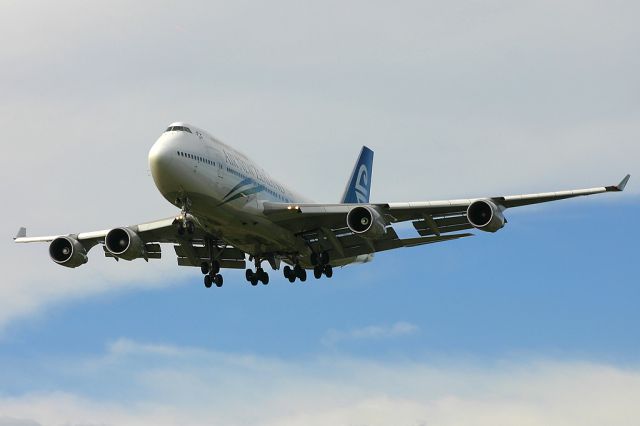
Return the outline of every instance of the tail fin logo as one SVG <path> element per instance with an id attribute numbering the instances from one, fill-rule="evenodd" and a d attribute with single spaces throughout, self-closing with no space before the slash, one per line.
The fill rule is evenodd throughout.
<path id="1" fill-rule="evenodd" d="M 359 203 L 368 203 L 368 196 L 369 192 L 368 188 L 369 182 L 369 173 L 366 165 L 362 164 L 358 171 L 356 183 L 355 188 L 356 197 Z"/>
<path id="2" fill-rule="evenodd" d="M 364 204 L 369 203 L 371 185 L 372 183 L 373 151 L 364 145 L 355 164 L 341 199 L 341 203 L 354 204 Z"/>

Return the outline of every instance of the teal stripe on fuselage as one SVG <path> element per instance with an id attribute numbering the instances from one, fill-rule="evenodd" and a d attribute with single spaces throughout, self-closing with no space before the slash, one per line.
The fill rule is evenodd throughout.
<path id="1" fill-rule="evenodd" d="M 249 177 L 247 177 L 241 181 L 230 190 L 223 198 L 224 199 L 231 195 L 232 193 L 242 187 L 247 185 L 251 183 L 255 183 L 254 179 Z"/>

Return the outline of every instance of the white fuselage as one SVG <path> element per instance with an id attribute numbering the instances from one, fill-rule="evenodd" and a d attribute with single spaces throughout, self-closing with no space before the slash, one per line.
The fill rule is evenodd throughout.
<path id="1" fill-rule="evenodd" d="M 190 130 L 168 130 L 159 137 L 149 152 L 149 164 L 153 178 L 158 189 L 167 200 L 179 208 L 183 208 L 183 200 L 188 199 L 190 203 L 189 211 L 196 219 L 201 227 L 217 237 L 247 252 L 264 253 L 277 251 L 288 252 L 304 251 L 305 247 L 301 247 L 299 239 L 283 228 L 272 223 L 263 214 L 263 202 L 275 202 L 295 204 L 309 201 L 269 176 L 265 171 L 241 153 L 214 138 L 205 131 L 194 126 L 175 122 L 169 128 L 186 128 Z"/>

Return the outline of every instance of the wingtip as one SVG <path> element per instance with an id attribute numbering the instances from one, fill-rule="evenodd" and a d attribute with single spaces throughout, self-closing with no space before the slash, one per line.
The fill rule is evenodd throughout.
<path id="1" fill-rule="evenodd" d="M 22 238 L 26 237 L 26 228 L 24 227 L 20 227 L 18 232 L 16 236 L 15 235 L 14 240 L 19 239 L 17 238 Z"/>
<path id="2" fill-rule="evenodd" d="M 618 187 L 619 191 L 623 191 L 625 188 L 627 184 L 630 179 L 631 175 L 629 174 L 627 174 L 623 180 L 619 183 L 617 187 Z"/>
<path id="3" fill-rule="evenodd" d="M 620 182 L 618 185 L 610 186 L 606 187 L 607 191 L 620 192 L 624 191 L 625 188 L 631 176 L 630 174 L 627 174 Z"/>

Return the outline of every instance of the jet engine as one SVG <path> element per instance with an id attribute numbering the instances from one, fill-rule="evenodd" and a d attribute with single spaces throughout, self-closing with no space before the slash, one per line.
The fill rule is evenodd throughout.
<path id="1" fill-rule="evenodd" d="M 368 206 L 359 206 L 351 209 L 347 215 L 347 227 L 353 232 L 367 238 L 375 238 L 383 236 L 386 234 L 386 229 L 384 221 L 380 214 L 373 208 Z"/>
<path id="2" fill-rule="evenodd" d="M 73 268 L 83 265 L 88 261 L 86 248 L 76 239 L 69 236 L 63 236 L 55 239 L 50 243 L 49 252 L 51 259 L 58 264 L 66 267 Z"/>
<path id="3" fill-rule="evenodd" d="M 502 209 L 490 200 L 477 200 L 470 204 L 467 210 L 467 220 L 477 229 L 487 232 L 495 232 L 504 227 L 506 221 L 502 213 Z"/>
<path id="4" fill-rule="evenodd" d="M 109 253 L 115 257 L 126 260 L 131 260 L 143 257 L 144 251 L 144 243 L 137 233 L 128 228 L 114 228 L 108 232 L 105 238 L 105 246 Z"/>

